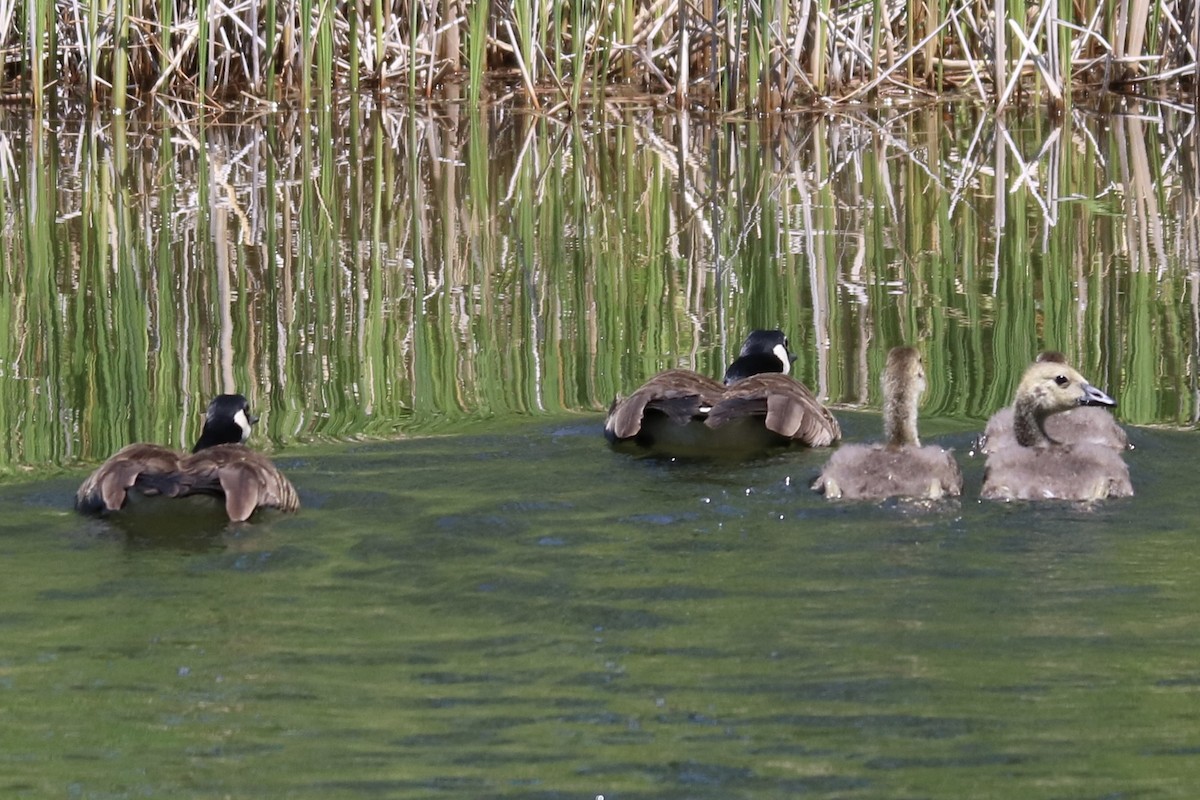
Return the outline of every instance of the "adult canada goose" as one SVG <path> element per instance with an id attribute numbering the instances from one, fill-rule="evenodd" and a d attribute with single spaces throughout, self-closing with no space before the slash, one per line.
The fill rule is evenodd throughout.
<path id="1" fill-rule="evenodd" d="M 1044 421 L 1046 433 L 1052 440 L 1065 443 L 1086 443 L 1106 446 L 1118 451 L 1131 449 L 1126 432 L 1116 421 L 1110 411 L 1102 407 L 1086 406 L 1072 409 L 1052 415 Z M 1013 429 L 1013 410 L 1011 406 L 1000 409 L 988 421 L 984 434 L 978 439 L 977 450 L 985 454 L 1015 444 Z M 1037 363 L 1067 364 L 1065 356 L 1058 351 L 1045 351 L 1037 356 Z"/>
<path id="2" fill-rule="evenodd" d="M 1106 498 L 1131 496 L 1133 491 L 1127 466 L 1118 451 L 1106 445 L 1056 440 L 1048 431 L 1047 421 L 1056 415 L 1081 406 L 1115 406 L 1116 402 L 1107 394 L 1092 386 L 1076 371 L 1066 364 L 1042 361 L 1034 363 L 1025 373 L 1017 389 L 1013 405 L 1013 442 L 1003 447 L 990 442 L 981 497 L 987 499 L 1014 500 L 1058 499 L 1076 501 L 1088 501 Z"/>
<path id="3" fill-rule="evenodd" d="M 789 352 L 787 339 L 781 331 L 755 330 L 747 338 L 737 359 L 727 368 L 724 384 L 689 370 L 675 369 L 659 373 L 626 398 L 614 400 L 605 422 L 605 437 L 614 445 L 629 443 L 666 454 L 681 455 L 742 454 L 793 443 L 826 447 L 841 436 L 836 420 L 805 386 L 788 375 L 794 356 Z"/>
<path id="4" fill-rule="evenodd" d="M 921 446 L 917 431 L 918 401 L 927 384 L 921 355 L 914 347 L 896 347 L 889 351 L 881 381 L 884 401 L 884 421 L 885 443 L 870 445 L 844 445 L 834 453 L 813 485 L 813 489 L 832 499 L 883 499 L 891 497 L 938 499 L 961 494 L 963 476 L 951 452 L 936 446 Z"/>
<path id="5" fill-rule="evenodd" d="M 157 495 L 172 498 L 203 494 L 223 497 L 229 520 L 245 521 L 259 507 L 272 507 L 286 512 L 299 509 L 299 500 L 294 488 L 267 457 L 243 445 L 258 417 L 251 416 L 246 398 L 239 394 L 222 394 L 213 399 L 208 407 L 201 435 L 190 455 L 159 445 L 142 443 L 128 445 L 109 458 L 84 481 L 76 494 L 76 509 L 82 513 L 93 514 L 119 511 L 125 504 L 130 490 L 149 496 Z"/>

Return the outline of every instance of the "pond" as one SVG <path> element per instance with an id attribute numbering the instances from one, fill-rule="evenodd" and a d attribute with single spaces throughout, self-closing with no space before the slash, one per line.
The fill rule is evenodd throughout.
<path id="1" fill-rule="evenodd" d="M 722 124 L 630 108 L 570 121 L 444 107 L 418 113 L 353 106 L 323 115 L 190 120 L 165 107 L 144 120 L 74 122 L 0 116 L 1 413 L 11 435 L 0 450 L 0 724 L 0 793 L 10 797 L 933 798 L 1191 797 L 1200 778 L 1200 731 L 1191 701 L 1200 685 L 1194 451 L 1198 338 L 1196 140 L 1190 116 L 1158 106 L 1109 117 L 1077 112 L 1054 126 L 1034 114 L 997 121 L 969 107 L 904 108 Z M 606 404 L 660 368 L 685 365 L 718 375 L 751 326 L 789 331 L 800 377 L 834 405 L 849 442 L 880 437 L 878 374 L 891 345 L 918 344 L 931 373 L 921 418 L 924 438 L 955 448 L 967 481 L 961 502 L 830 504 L 807 488 L 829 452 L 801 449 L 741 462 L 672 461 L 611 452 L 600 433 Z M 970 454 L 985 417 L 1009 400 L 1023 366 L 1042 348 L 1056 348 L 1119 401 L 1136 497 L 1092 506 L 980 503 L 982 459 Z M 111 522 L 75 516 L 70 498 L 90 468 L 129 440 L 191 445 L 209 394 L 243 390 L 264 418 L 255 439 L 298 486 L 304 508 L 237 527 L 174 509 Z"/>

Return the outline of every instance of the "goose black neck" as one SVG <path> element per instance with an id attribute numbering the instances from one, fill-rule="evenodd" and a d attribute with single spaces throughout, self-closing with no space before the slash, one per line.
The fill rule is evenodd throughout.
<path id="1" fill-rule="evenodd" d="M 752 353 L 739 357 L 730 364 L 724 376 L 724 383 L 728 385 L 756 374 L 784 372 L 783 365 L 774 353 Z"/>
<path id="2" fill-rule="evenodd" d="M 240 426 L 232 420 L 207 420 L 204 426 L 201 435 L 191 452 L 195 453 L 207 448 L 224 444 L 236 444 L 243 441 L 243 432 Z"/>

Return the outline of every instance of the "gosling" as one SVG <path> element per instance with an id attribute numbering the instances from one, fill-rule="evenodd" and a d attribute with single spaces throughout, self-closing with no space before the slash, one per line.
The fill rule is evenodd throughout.
<path id="1" fill-rule="evenodd" d="M 881 381 L 884 400 L 884 444 L 843 446 L 831 457 L 812 487 L 829 499 L 880 500 L 894 497 L 936 500 L 960 495 L 962 488 L 961 471 L 951 452 L 936 446 L 921 446 L 917 432 L 918 402 L 927 385 L 922 357 L 914 347 L 896 347 L 889 352 Z"/>
<path id="2" fill-rule="evenodd" d="M 1053 361 L 1038 361 L 1028 368 L 1018 386 L 1012 407 L 1012 445 L 996 447 L 990 445 L 981 495 L 984 499 L 1005 500 L 1035 500 L 1054 499 L 1082 502 L 1134 495 L 1128 468 L 1118 451 L 1109 446 L 1085 441 L 1061 441 L 1050 434 L 1048 422 L 1054 415 L 1085 406 L 1114 407 L 1117 402 L 1104 392 L 1092 386 L 1071 366 Z"/>
<path id="3" fill-rule="evenodd" d="M 1110 411 L 1103 407 L 1078 407 L 1052 415 L 1045 420 L 1045 430 L 1053 440 L 1065 443 L 1087 443 L 1109 447 L 1117 451 L 1132 449 L 1125 431 L 1116 421 Z M 980 453 L 986 454 L 1016 444 L 1013 432 L 1013 410 L 1011 406 L 999 410 L 989 419 L 984 434 L 979 438 L 977 448 Z M 1058 351 L 1047 351 L 1037 355 L 1037 363 L 1067 364 L 1065 356 Z"/>

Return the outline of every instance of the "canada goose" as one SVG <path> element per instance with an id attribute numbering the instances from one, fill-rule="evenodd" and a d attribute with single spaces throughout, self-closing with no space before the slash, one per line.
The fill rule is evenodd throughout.
<path id="1" fill-rule="evenodd" d="M 298 510 L 299 499 L 293 486 L 276 468 L 267 457 L 244 446 L 257 417 L 251 416 L 246 398 L 239 394 L 222 394 L 213 399 L 208 407 L 201 435 L 190 454 L 153 444 L 138 443 L 125 446 L 95 470 L 81 485 L 76 496 L 76 509 L 82 513 L 91 514 L 119 511 L 125 504 L 130 489 L 149 496 L 156 495 L 173 498 L 196 494 L 223 496 L 228 517 L 233 521 L 245 521 L 258 507 L 271 507 L 286 511 Z"/>
<path id="2" fill-rule="evenodd" d="M 737 359 L 727 368 L 724 384 L 689 370 L 668 370 L 653 377 L 627 398 L 614 400 L 605 422 L 605 437 L 614 445 L 628 443 L 675 455 L 702 455 L 739 454 L 791 443 L 825 447 L 841 436 L 837 420 L 804 385 L 788 376 L 794 356 L 790 353 L 786 336 L 780 331 L 755 330 L 747 338 Z"/>
<path id="3" fill-rule="evenodd" d="M 1052 415 L 1045 420 L 1045 430 L 1052 440 L 1065 443 L 1086 443 L 1106 446 L 1118 451 L 1131 449 L 1127 434 L 1106 408 L 1086 406 L 1072 409 Z M 1009 406 L 999 410 L 989 419 L 984 434 L 978 439 L 977 446 L 978 451 L 985 454 L 1015 444 L 1013 433 L 1013 408 Z M 1045 351 L 1038 355 L 1036 361 L 1042 363 L 1067 364 L 1065 356 L 1058 351 Z"/>
<path id="4" fill-rule="evenodd" d="M 1052 436 L 1046 423 L 1056 415 L 1081 406 L 1116 406 L 1115 400 L 1090 384 L 1070 366 L 1054 361 L 1038 361 L 1026 371 L 1017 389 L 1012 408 L 1012 442 L 1001 447 L 990 441 L 981 496 L 986 499 L 1014 500 L 1055 499 L 1085 501 L 1133 495 L 1127 466 L 1118 451 L 1109 446 L 1082 441 L 1072 442 L 1058 440 Z"/>
<path id="5" fill-rule="evenodd" d="M 780 330 L 755 330 L 748 335 L 739 352 L 739 356 L 728 367 L 723 378 L 723 384 L 728 385 L 753 375 L 764 374 L 789 374 L 792 363 L 796 360 L 796 356 L 790 351 L 788 339 Z"/>
<path id="6" fill-rule="evenodd" d="M 833 454 L 812 488 L 831 499 L 882 499 L 893 497 L 938 499 L 961 494 L 962 476 L 958 465 L 950 452 L 938 446 L 920 446 L 917 430 L 918 402 L 927 385 L 922 359 L 918 351 L 911 347 L 896 347 L 889 351 L 881 381 L 884 401 L 884 429 L 886 440 L 884 444 L 843 446 Z"/>

